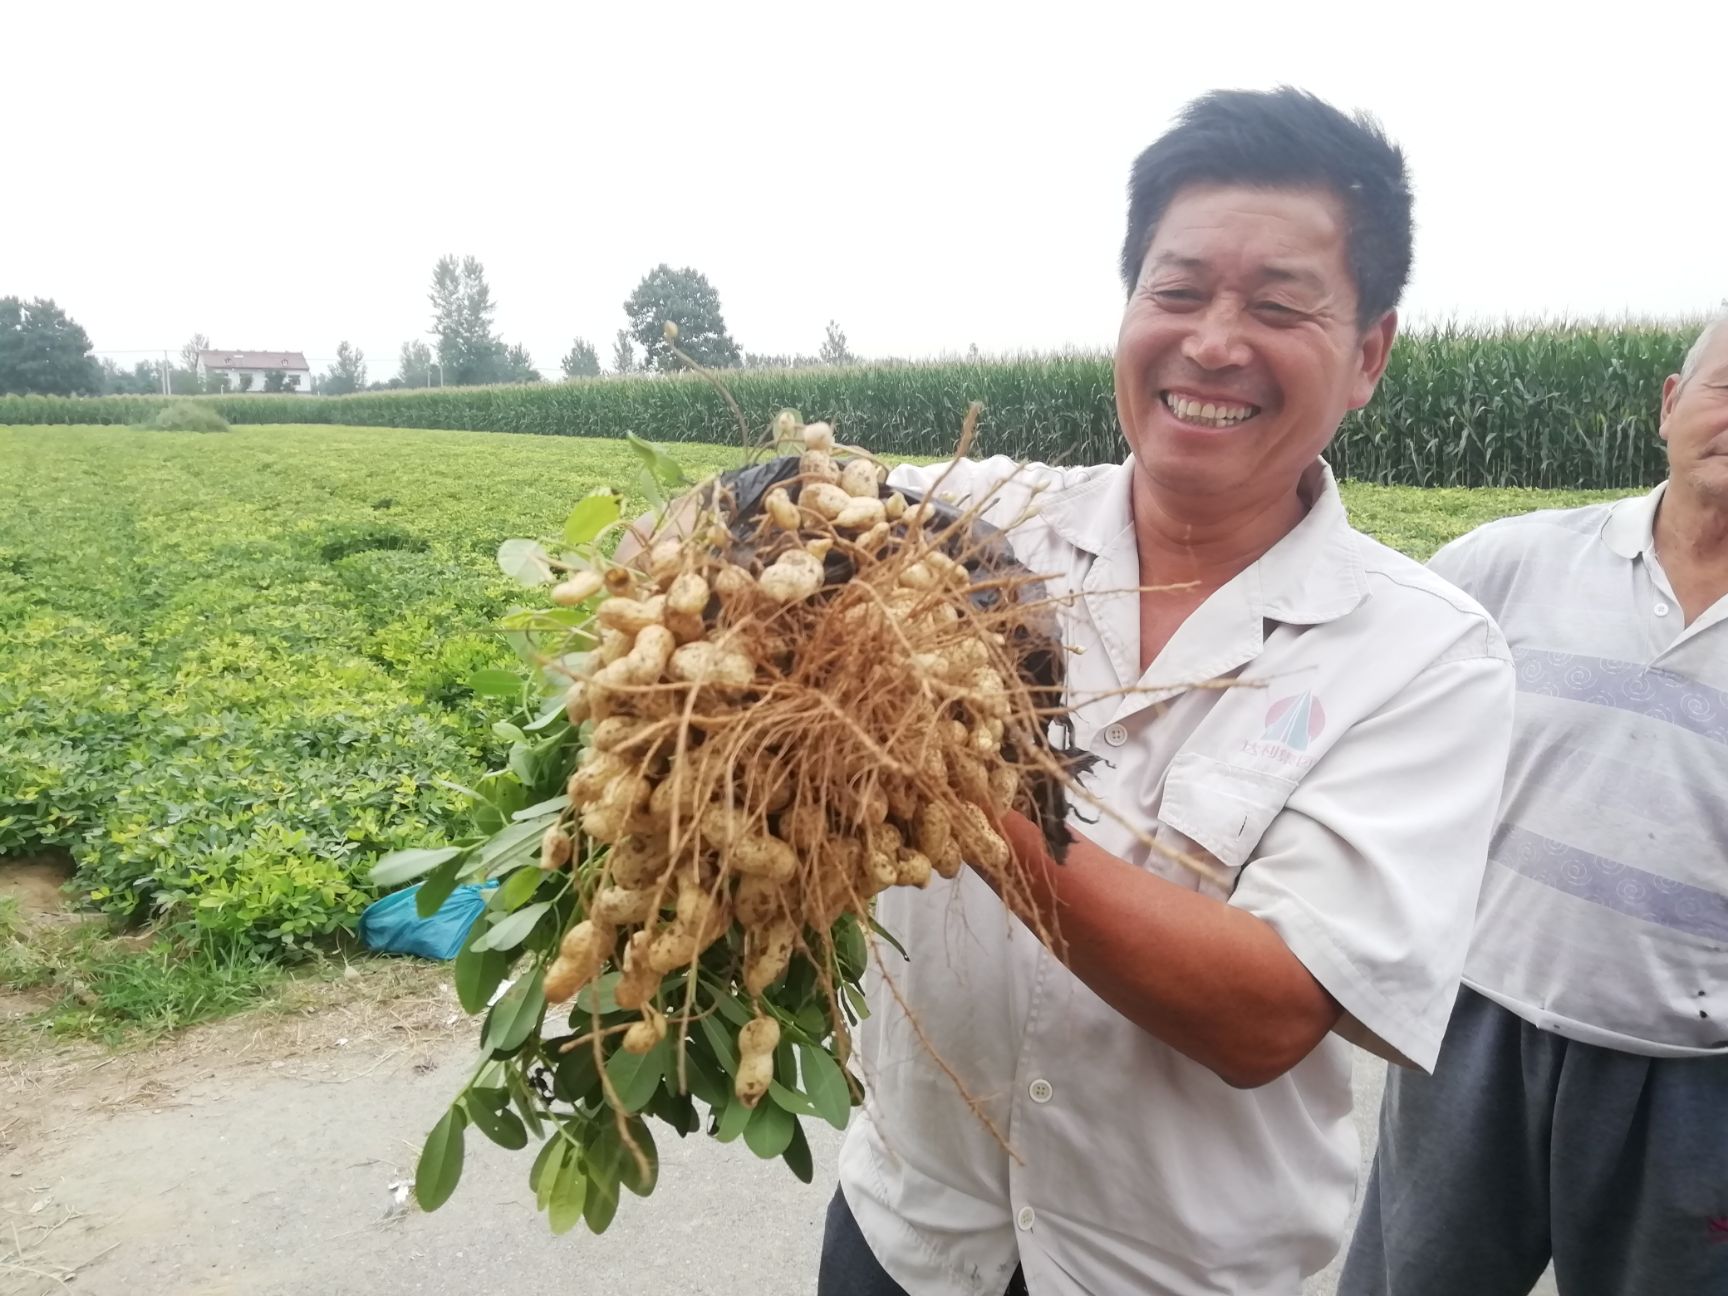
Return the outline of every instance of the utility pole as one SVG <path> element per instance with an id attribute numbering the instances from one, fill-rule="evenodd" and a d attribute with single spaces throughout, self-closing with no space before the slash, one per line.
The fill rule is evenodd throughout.
<path id="1" fill-rule="evenodd" d="M 163 353 L 162 374 L 162 394 L 166 396 L 171 394 L 169 379 L 169 366 L 168 353 L 165 349 Z"/>

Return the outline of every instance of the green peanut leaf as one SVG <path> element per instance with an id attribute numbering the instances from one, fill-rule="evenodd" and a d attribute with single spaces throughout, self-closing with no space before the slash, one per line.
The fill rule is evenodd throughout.
<path id="1" fill-rule="evenodd" d="M 539 1100 L 530 1090 L 521 1073 L 515 1069 L 507 1069 L 506 1078 L 511 1098 L 530 1135 L 537 1140 L 544 1136 L 544 1126 L 541 1117 Z"/>
<path id="2" fill-rule="evenodd" d="M 547 815 L 531 819 L 518 819 L 510 826 L 499 833 L 479 849 L 477 858 L 482 865 L 488 868 L 501 868 L 501 864 L 515 852 L 527 851 L 532 854 L 530 843 L 536 843 L 543 833 L 552 816 Z"/>
<path id="3" fill-rule="evenodd" d="M 521 693 L 522 679 L 512 672 L 494 668 L 486 668 L 474 672 L 468 679 L 468 687 L 477 695 L 513 699 Z"/>
<path id="4" fill-rule="evenodd" d="M 686 1059 L 686 1076 L 690 1094 L 717 1111 L 726 1105 L 730 1091 L 723 1077 L 716 1072 L 712 1060 L 703 1052 L 692 1046 L 687 1048 Z"/>
<path id="5" fill-rule="evenodd" d="M 621 1169 L 621 1158 L 628 1155 L 622 1146 L 615 1123 L 610 1120 L 603 1120 L 594 1142 L 589 1148 L 584 1163 L 588 1183 L 583 1216 L 590 1230 L 597 1235 L 603 1233 L 613 1220 L 618 1206 Z"/>
<path id="6" fill-rule="evenodd" d="M 434 1212 L 449 1199 L 459 1182 L 463 1167 L 465 1115 L 460 1105 L 452 1105 L 428 1135 L 416 1168 L 415 1197 L 423 1211 Z"/>
<path id="7" fill-rule="evenodd" d="M 872 918 L 870 922 L 870 927 L 878 936 L 884 940 L 901 955 L 903 959 L 909 959 L 906 949 L 889 931 Z"/>
<path id="8" fill-rule="evenodd" d="M 472 1015 L 484 1011 L 508 969 L 508 958 L 500 951 L 476 951 L 471 944 L 456 956 L 454 970 L 454 979 L 458 997 L 464 1011 Z"/>
<path id="9" fill-rule="evenodd" d="M 606 1069 L 618 1096 L 619 1101 L 625 1111 L 634 1113 L 646 1106 L 660 1083 L 669 1045 L 668 1038 L 663 1038 L 644 1054 L 632 1054 L 620 1049 L 607 1060 Z"/>
<path id="10" fill-rule="evenodd" d="M 665 488 L 677 488 L 687 485 L 687 478 L 681 465 L 660 447 L 641 438 L 633 432 L 626 432 L 626 439 L 657 483 Z"/>
<path id="11" fill-rule="evenodd" d="M 566 545 L 579 546 L 591 542 L 607 527 L 618 520 L 621 510 L 621 502 L 618 496 L 609 492 L 599 491 L 587 496 L 576 505 L 565 522 L 563 536 Z"/>
<path id="12" fill-rule="evenodd" d="M 755 1113 L 734 1095 L 729 1100 L 719 1119 L 715 1136 L 722 1143 L 731 1142 L 742 1134 Z M 762 1106 L 772 1106 L 772 1103 L 759 1103 L 758 1110 Z"/>
<path id="13" fill-rule="evenodd" d="M 420 885 L 415 897 L 416 912 L 422 918 L 428 918 L 435 914 L 456 889 L 465 856 L 459 855 L 436 867 Z"/>
<path id="14" fill-rule="evenodd" d="M 623 1148 L 620 1163 L 620 1180 L 623 1186 L 637 1196 L 648 1197 L 656 1186 L 659 1163 L 657 1150 L 650 1127 L 639 1117 L 633 1117 L 627 1127 L 640 1149 L 647 1164 L 646 1175 L 628 1147 Z"/>
<path id="15" fill-rule="evenodd" d="M 712 1016 L 704 1016 L 698 1019 L 698 1024 L 709 1043 L 727 1078 L 734 1078 L 740 1061 L 735 1036 Z"/>
<path id="16" fill-rule="evenodd" d="M 586 1042 L 559 1056 L 553 1078 L 555 1091 L 560 1100 L 573 1104 L 582 1102 L 595 1092 L 599 1085 L 599 1071 L 591 1042 Z"/>
<path id="17" fill-rule="evenodd" d="M 807 1096 L 790 1089 L 778 1081 L 773 1081 L 770 1085 L 768 1096 L 770 1100 L 784 1109 L 796 1115 L 819 1116 L 819 1112 Z"/>
<path id="18" fill-rule="evenodd" d="M 518 1049 L 535 1029 L 545 1005 L 542 971 L 538 970 L 516 982 L 493 1007 L 487 1021 L 483 1037 L 483 1048 L 494 1053 L 510 1053 Z"/>
<path id="19" fill-rule="evenodd" d="M 510 874 L 494 892 L 487 905 L 488 909 L 498 912 L 508 913 L 518 909 L 534 895 L 547 875 L 536 867 L 523 865 Z"/>
<path id="20" fill-rule="evenodd" d="M 511 818 L 518 822 L 531 819 L 538 819 L 562 810 L 568 803 L 567 794 L 561 793 L 557 796 L 513 812 Z"/>
<path id="21" fill-rule="evenodd" d="M 587 1208 L 588 1180 L 583 1168 L 583 1159 L 574 1147 L 566 1146 L 553 1179 L 547 1205 L 549 1225 L 554 1235 L 561 1235 L 569 1231 L 584 1215 Z M 566 1141 L 563 1135 L 558 1135 L 558 1141 L 562 1143 Z"/>
<path id="22" fill-rule="evenodd" d="M 840 1131 L 846 1128 L 851 1112 L 851 1094 L 841 1067 L 825 1049 L 811 1045 L 799 1044 L 798 1049 L 804 1090 L 817 1114 Z"/>
<path id="23" fill-rule="evenodd" d="M 793 1138 L 781 1155 L 798 1179 L 807 1184 L 813 1183 L 814 1170 L 811 1150 L 800 1123 L 795 1121 L 793 1127 Z"/>
<path id="24" fill-rule="evenodd" d="M 867 998 L 862 990 L 855 985 L 848 983 L 842 988 L 847 1003 L 855 1015 L 855 1021 L 861 1021 L 869 1017 L 870 1013 Z"/>
<path id="25" fill-rule="evenodd" d="M 745 1144 L 760 1158 L 769 1159 L 779 1157 L 790 1144 L 798 1118 L 774 1102 L 760 1102 L 752 1114 L 743 1132 Z"/>
<path id="26" fill-rule="evenodd" d="M 552 578 L 551 558 L 539 543 L 524 539 L 508 539 L 501 544 L 497 553 L 498 566 L 505 574 L 524 586 L 533 587 L 543 585 Z"/>
<path id="27" fill-rule="evenodd" d="M 423 875 L 439 865 L 456 858 L 464 853 L 458 846 L 434 849 L 410 849 L 391 852 L 380 858 L 370 871 L 369 880 L 375 887 L 391 887 Z"/>
<path id="28" fill-rule="evenodd" d="M 499 1146 L 512 1151 L 523 1149 L 528 1141 L 526 1128 L 518 1117 L 506 1107 L 496 1106 L 485 1100 L 476 1100 L 472 1094 L 465 1106 L 470 1120 L 488 1138 Z M 497 1091 L 507 1100 L 507 1091 Z"/>
<path id="29" fill-rule="evenodd" d="M 741 1027 L 751 1020 L 752 1014 L 749 1008 L 738 1000 L 733 994 L 723 992 L 715 995 L 715 1006 L 719 1014 L 732 1022 L 737 1027 Z"/>
<path id="30" fill-rule="evenodd" d="M 621 971 L 604 973 L 598 980 L 583 987 L 576 997 L 572 1021 L 576 1021 L 576 1014 L 590 1018 L 596 1013 L 603 1015 L 618 1011 L 615 995 L 617 985 L 622 977 Z"/>
<path id="31" fill-rule="evenodd" d="M 508 914 L 492 925 L 471 947 L 477 951 L 506 950 L 515 948 L 525 939 L 541 919 L 552 907 L 552 901 L 541 901 Z"/>
<path id="32" fill-rule="evenodd" d="M 567 1147 L 566 1141 L 561 1131 L 556 1131 L 546 1141 L 532 1166 L 529 1177 L 529 1186 L 536 1196 L 536 1208 L 542 1211 L 546 1210 L 551 1198 L 553 1187 Z"/>

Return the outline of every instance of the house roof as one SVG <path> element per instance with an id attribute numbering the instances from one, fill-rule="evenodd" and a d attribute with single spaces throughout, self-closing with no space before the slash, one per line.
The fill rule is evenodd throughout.
<path id="1" fill-rule="evenodd" d="M 311 372 L 303 353 L 298 352 L 262 351 L 224 351 L 206 350 L 199 353 L 199 362 L 207 369 L 247 369 L 297 371 Z"/>

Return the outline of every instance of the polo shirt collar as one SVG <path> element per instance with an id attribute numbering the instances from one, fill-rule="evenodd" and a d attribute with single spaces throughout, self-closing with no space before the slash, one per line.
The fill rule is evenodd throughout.
<path id="1" fill-rule="evenodd" d="M 1614 553 L 1625 560 L 1634 560 L 1652 551 L 1654 546 L 1654 520 L 1668 484 L 1665 480 L 1645 495 L 1632 497 L 1617 502 L 1611 506 L 1601 532 L 1602 541 Z"/>
<path id="2" fill-rule="evenodd" d="M 1331 469 L 1318 458 L 1302 477 L 1301 489 L 1311 503 L 1304 519 L 1230 584 L 1245 583 L 1244 594 L 1259 615 L 1284 624 L 1317 625 L 1337 618 L 1354 609 L 1367 595 L 1362 559 Z M 1052 531 L 1081 550 L 1100 558 L 1124 547 L 1134 552 L 1131 484 L 1135 468 L 1132 456 L 1111 471 L 1049 495 L 1037 511 Z"/>

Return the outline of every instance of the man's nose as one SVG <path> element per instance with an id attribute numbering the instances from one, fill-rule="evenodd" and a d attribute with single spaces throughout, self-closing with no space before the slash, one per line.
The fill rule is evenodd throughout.
<path id="1" fill-rule="evenodd" d="M 1205 311 L 1190 317 L 1191 326 L 1183 346 L 1183 355 L 1197 366 L 1210 370 L 1220 370 L 1245 365 L 1249 359 L 1240 310 L 1232 303 L 1220 300 L 1209 304 Z"/>

